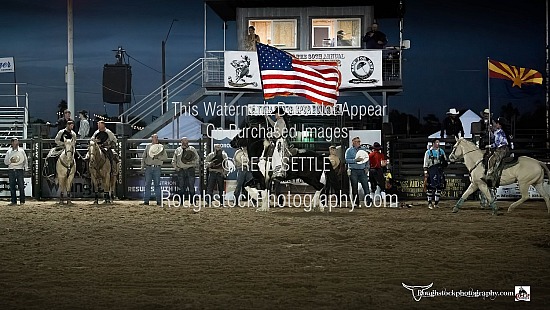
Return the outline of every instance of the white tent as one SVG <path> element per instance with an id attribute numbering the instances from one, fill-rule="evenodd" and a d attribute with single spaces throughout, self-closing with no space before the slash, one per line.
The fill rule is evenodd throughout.
<path id="1" fill-rule="evenodd" d="M 475 122 L 481 121 L 481 117 L 477 114 L 470 110 L 468 110 L 459 117 L 463 125 L 464 132 L 465 138 L 472 138 L 471 129 L 471 124 Z M 441 131 L 442 130 L 439 130 L 428 137 L 429 139 L 438 138 L 440 137 Z"/>
<path id="2" fill-rule="evenodd" d="M 201 121 L 193 116 L 189 115 L 184 115 L 182 114 L 175 120 L 159 130 L 157 133 L 159 139 L 179 139 L 186 136 L 189 140 L 197 140 L 202 137 L 201 130 Z M 177 125 L 179 120 L 179 126 Z"/>

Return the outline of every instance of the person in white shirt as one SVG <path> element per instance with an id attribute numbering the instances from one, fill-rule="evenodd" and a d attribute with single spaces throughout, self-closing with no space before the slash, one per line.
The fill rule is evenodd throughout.
<path id="1" fill-rule="evenodd" d="M 78 112 L 79 114 L 80 121 L 79 123 L 78 138 L 83 139 L 89 137 L 90 128 L 90 124 L 88 120 L 88 118 L 87 111 L 83 110 L 82 110 Z"/>
<path id="2" fill-rule="evenodd" d="M 4 159 L 4 163 L 8 166 L 8 171 L 10 191 L 11 195 L 11 203 L 8 205 L 17 205 L 16 184 L 18 188 L 20 195 L 20 204 L 25 204 L 24 177 L 24 171 L 29 171 L 28 159 L 26 154 L 22 147 L 19 146 L 19 139 L 15 137 L 11 139 L 11 145 L 8 149 L 6 155 Z"/>

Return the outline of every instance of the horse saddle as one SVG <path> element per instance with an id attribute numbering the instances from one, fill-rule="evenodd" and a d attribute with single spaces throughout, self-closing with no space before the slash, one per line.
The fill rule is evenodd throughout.
<path id="1" fill-rule="evenodd" d="M 509 168 L 510 168 L 518 164 L 518 157 L 512 156 L 514 157 L 505 157 L 502 162 L 503 168 L 503 170 Z"/>

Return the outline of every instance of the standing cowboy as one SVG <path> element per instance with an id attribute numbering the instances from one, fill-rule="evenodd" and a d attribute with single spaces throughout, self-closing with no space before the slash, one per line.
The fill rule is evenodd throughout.
<path id="1" fill-rule="evenodd" d="M 226 175 L 226 171 L 224 168 L 224 164 L 227 160 L 228 156 L 225 151 L 222 150 L 221 144 L 214 144 L 214 151 L 207 155 L 204 162 L 205 166 L 208 170 L 207 190 L 205 200 L 209 204 L 211 204 L 213 196 L 214 187 L 217 187 L 219 195 L 220 203 L 222 206 L 224 202 L 224 184 Z"/>
<path id="2" fill-rule="evenodd" d="M 356 156 L 360 150 L 367 152 L 367 148 L 361 144 L 361 139 L 357 136 L 352 139 L 352 145 L 345 151 L 345 160 L 348 165 L 348 173 L 351 184 L 352 201 L 354 206 L 358 206 L 359 202 L 358 195 L 358 187 L 360 182 L 364 192 L 367 205 L 370 205 L 372 200 L 369 194 L 369 189 L 368 172 L 369 168 L 368 157 L 364 158 Z"/>
<path id="3" fill-rule="evenodd" d="M 463 125 L 459 117 L 459 111 L 454 108 L 452 108 L 445 114 L 449 115 L 444 119 L 442 126 L 440 138 L 464 137 L 464 132 Z"/>
<path id="4" fill-rule="evenodd" d="M 171 162 L 176 171 L 178 181 L 180 189 L 179 195 L 182 203 L 187 196 L 191 203 L 194 203 L 195 191 L 195 171 L 199 164 L 199 157 L 195 148 L 189 145 L 189 140 L 185 136 L 181 140 L 181 145 L 175 151 Z"/>
<path id="5" fill-rule="evenodd" d="M 153 182 L 154 191 L 157 205 L 162 207 L 160 182 L 161 174 L 161 168 L 163 161 L 168 158 L 166 151 L 163 145 L 159 143 L 158 136 L 156 133 L 151 136 L 151 144 L 147 145 L 142 155 L 141 169 L 145 174 L 145 189 L 143 205 L 148 205 L 151 197 L 151 182 Z"/>
<path id="6" fill-rule="evenodd" d="M 4 159 L 4 163 L 8 166 L 8 170 L 9 184 L 11 197 L 11 201 L 10 206 L 17 205 L 16 184 L 19 191 L 19 196 L 20 204 L 25 204 L 24 177 L 24 172 L 29 170 L 27 157 L 25 151 L 19 146 L 19 142 L 17 137 L 13 137 L 11 140 L 11 145 L 8 149 Z"/>

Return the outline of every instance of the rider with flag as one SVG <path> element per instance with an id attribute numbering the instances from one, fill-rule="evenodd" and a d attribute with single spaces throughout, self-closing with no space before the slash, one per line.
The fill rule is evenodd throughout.
<path id="1" fill-rule="evenodd" d="M 487 173 L 486 177 L 480 178 L 490 187 L 498 187 L 502 171 L 502 167 L 503 159 L 510 155 L 510 150 L 508 136 L 504 129 L 508 124 L 506 118 L 500 117 L 494 121 L 494 142 L 491 144 L 486 146 L 491 152 L 488 162 L 487 169 Z"/>
<path id="2" fill-rule="evenodd" d="M 273 127 L 273 131 L 271 136 L 275 143 L 272 156 L 273 178 L 282 178 L 286 175 L 286 171 L 288 158 L 288 150 L 286 141 L 287 131 L 286 123 L 284 119 L 285 112 L 282 107 L 275 108 L 275 115 L 276 121 L 273 121 L 270 117 L 266 115 L 266 119 Z"/>

